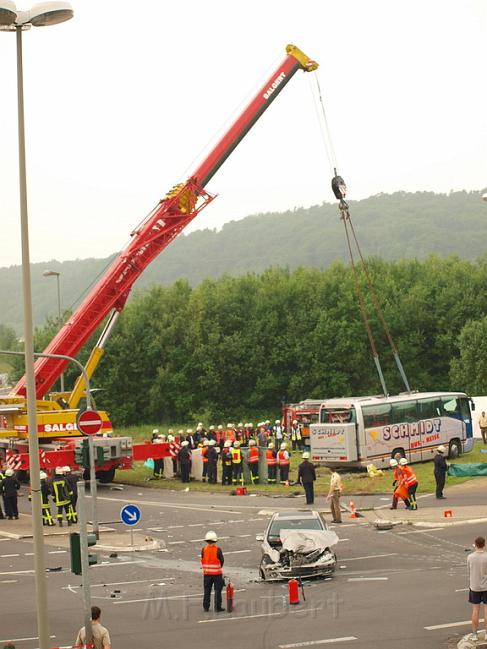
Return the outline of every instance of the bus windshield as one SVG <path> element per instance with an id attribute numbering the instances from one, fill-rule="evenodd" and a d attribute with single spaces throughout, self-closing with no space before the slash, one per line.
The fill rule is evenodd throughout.
<path id="1" fill-rule="evenodd" d="M 332 408 L 322 408 L 320 415 L 320 423 L 347 423 L 356 422 L 356 415 L 355 408 Z"/>

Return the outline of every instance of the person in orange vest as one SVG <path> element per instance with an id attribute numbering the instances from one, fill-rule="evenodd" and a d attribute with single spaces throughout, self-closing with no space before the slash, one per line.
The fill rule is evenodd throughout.
<path id="1" fill-rule="evenodd" d="M 285 485 L 288 481 L 289 476 L 290 460 L 289 454 L 286 449 L 288 445 L 284 442 L 280 444 L 280 449 L 277 455 L 278 462 L 280 475 L 280 483 Z"/>
<path id="2" fill-rule="evenodd" d="M 408 462 L 406 458 L 400 458 L 399 464 L 402 474 L 402 478 L 401 482 L 407 489 L 409 498 L 410 510 L 417 510 L 416 490 L 418 486 L 418 482 L 416 477 L 412 469 L 408 466 Z"/>
<path id="3" fill-rule="evenodd" d="M 276 484 L 277 462 L 277 456 L 274 443 L 270 442 L 267 448 L 266 453 L 266 457 L 268 472 L 268 484 Z"/>
<path id="4" fill-rule="evenodd" d="M 407 509 L 409 506 L 409 501 L 407 497 L 407 490 L 402 484 L 403 477 L 402 476 L 402 471 L 398 461 L 394 458 L 389 461 L 391 469 L 393 470 L 393 482 L 392 484 L 394 488 L 392 504 L 390 508 L 392 510 L 398 509 L 397 508 L 399 497 L 401 497 L 404 501 Z"/>
<path id="5" fill-rule="evenodd" d="M 249 447 L 247 457 L 247 464 L 248 464 L 251 481 L 252 484 L 255 484 L 259 482 L 259 449 L 257 448 L 255 440 L 249 440 Z"/>
<path id="6" fill-rule="evenodd" d="M 202 475 L 202 481 L 206 483 L 208 472 L 208 460 L 207 456 L 208 448 L 208 439 L 204 439 L 200 444 L 201 444 L 201 454 L 203 466 Z"/>
<path id="7" fill-rule="evenodd" d="M 227 429 L 225 432 L 225 440 L 229 440 L 233 443 L 236 439 L 235 431 L 235 427 L 233 423 L 228 423 L 227 425 Z"/>
<path id="8" fill-rule="evenodd" d="M 242 453 L 239 441 L 235 441 L 231 450 L 232 464 L 232 482 L 235 486 L 239 481 L 242 486 L 244 483 L 242 467 Z"/>
<path id="9" fill-rule="evenodd" d="M 232 453 L 231 446 L 232 444 L 230 440 L 226 440 L 224 444 L 221 452 L 222 466 L 222 485 L 230 485 L 232 482 Z"/>
<path id="10" fill-rule="evenodd" d="M 204 589 L 203 602 L 203 608 L 206 613 L 210 608 L 211 592 L 213 586 L 215 595 L 214 596 L 215 612 L 222 612 L 225 610 L 222 606 L 222 590 L 224 585 L 223 572 L 224 558 L 222 550 L 216 544 L 218 538 L 216 532 L 209 530 L 205 536 L 206 546 L 203 547 L 201 553 L 201 563 L 203 574 L 203 585 Z"/>

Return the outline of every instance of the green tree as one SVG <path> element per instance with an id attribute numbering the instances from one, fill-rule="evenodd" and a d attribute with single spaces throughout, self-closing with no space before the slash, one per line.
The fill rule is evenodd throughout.
<path id="1" fill-rule="evenodd" d="M 459 358 L 452 358 L 450 373 L 452 388 L 459 389 L 466 391 L 472 395 L 482 395 L 487 394 L 487 367 L 485 361 L 487 357 L 487 316 L 479 320 L 472 320 L 466 323 L 458 337 Z"/>

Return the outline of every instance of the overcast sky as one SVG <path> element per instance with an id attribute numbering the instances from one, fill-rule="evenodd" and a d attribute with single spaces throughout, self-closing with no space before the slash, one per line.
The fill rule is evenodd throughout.
<path id="1" fill-rule="evenodd" d="M 483 0 L 367 0 L 309 0 L 300 4 L 289 0 L 199 1 L 73 0 L 74 19 L 50 28 L 35 28 L 24 34 L 27 170 L 32 261 L 105 256 L 122 248 L 132 230 L 173 184 L 190 175 L 200 154 L 274 70 L 285 55 L 285 44 L 293 42 L 321 64 L 318 73 L 341 173 L 347 181 L 351 200 L 382 192 L 476 190 L 487 187 L 487 55 L 487 2 Z M 290 209 L 334 200 L 330 188 L 330 172 L 315 110 L 312 75 L 299 72 L 207 186 L 220 196 L 195 220 L 193 228 L 219 228 L 226 222 L 254 213 Z M 1 266 L 20 263 L 15 56 L 15 35 L 0 32 L 0 60 L 2 68 L 0 174 Z"/>

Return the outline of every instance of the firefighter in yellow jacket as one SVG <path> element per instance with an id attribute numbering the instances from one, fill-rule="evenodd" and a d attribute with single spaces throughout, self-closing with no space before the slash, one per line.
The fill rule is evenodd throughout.
<path id="1" fill-rule="evenodd" d="M 235 441 L 231 450 L 232 458 L 232 482 L 235 486 L 239 482 L 242 486 L 244 483 L 242 465 L 242 452 L 240 446 L 240 442 Z"/>

